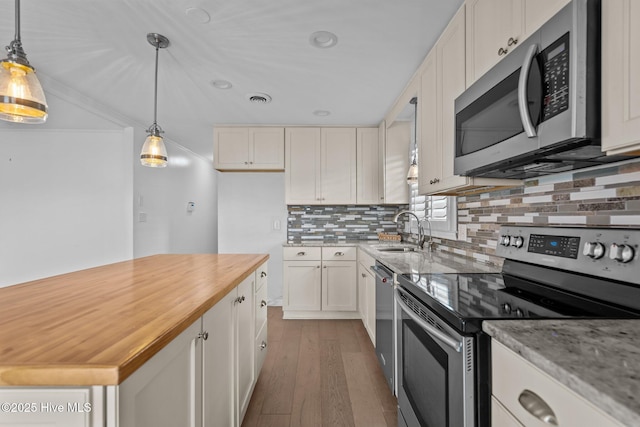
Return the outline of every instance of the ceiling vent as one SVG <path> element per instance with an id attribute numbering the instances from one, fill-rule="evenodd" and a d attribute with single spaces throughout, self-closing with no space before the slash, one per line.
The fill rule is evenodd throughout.
<path id="1" fill-rule="evenodd" d="M 271 102 L 272 100 L 271 96 L 267 94 L 263 93 L 251 93 L 246 96 L 246 97 L 251 103 L 260 104 L 266 104 Z"/>

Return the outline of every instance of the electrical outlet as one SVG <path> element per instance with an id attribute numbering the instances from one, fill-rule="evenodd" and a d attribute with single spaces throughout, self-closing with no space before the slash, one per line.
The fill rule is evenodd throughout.
<path id="1" fill-rule="evenodd" d="M 147 213 L 145 212 L 139 212 L 138 217 L 138 222 L 147 222 Z"/>
<path id="2" fill-rule="evenodd" d="M 459 224 L 458 227 L 458 240 L 465 241 L 467 240 L 467 226 L 463 224 Z"/>

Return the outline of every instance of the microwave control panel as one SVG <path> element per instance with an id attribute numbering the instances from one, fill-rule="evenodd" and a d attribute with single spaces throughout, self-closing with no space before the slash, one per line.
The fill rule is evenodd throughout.
<path id="1" fill-rule="evenodd" d="M 545 121 L 565 111 L 569 108 L 569 81 L 570 77 L 569 50 L 570 33 L 567 33 L 540 53 L 539 58 L 542 65 L 542 70 L 544 82 L 542 121 Z"/>

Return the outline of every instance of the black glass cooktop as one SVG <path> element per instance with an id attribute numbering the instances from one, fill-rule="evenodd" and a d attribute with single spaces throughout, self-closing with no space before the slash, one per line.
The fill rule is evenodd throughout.
<path id="1" fill-rule="evenodd" d="M 501 273 L 488 274 L 483 273 L 471 274 L 406 274 L 399 277 L 400 285 L 412 294 L 451 325 L 463 332 L 479 331 L 483 320 L 549 318 L 638 318 L 640 313 L 590 298 L 574 294 L 560 289 Z"/>

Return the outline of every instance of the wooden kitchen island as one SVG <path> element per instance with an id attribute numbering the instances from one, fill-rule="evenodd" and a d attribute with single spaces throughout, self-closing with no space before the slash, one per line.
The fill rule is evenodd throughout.
<path id="1" fill-rule="evenodd" d="M 267 255 L 196 254 L 192 255 L 157 255 L 84 270 L 0 289 L 0 424 L 22 425 L 51 423 L 56 426 L 191 426 L 240 424 L 266 352 L 266 299 Z"/>

